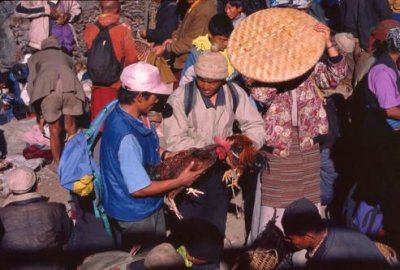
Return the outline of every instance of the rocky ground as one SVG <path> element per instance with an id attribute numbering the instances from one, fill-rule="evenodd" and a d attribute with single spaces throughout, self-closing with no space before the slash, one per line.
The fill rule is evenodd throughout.
<path id="1" fill-rule="evenodd" d="M 30 23 L 29 19 L 18 18 L 14 16 L 14 11 L 16 6 L 19 1 L 15 0 L 9 0 L 7 1 L 0 1 L 0 70 L 4 71 L 13 65 L 17 61 L 21 60 L 23 54 L 28 51 L 29 33 L 29 29 Z M 147 25 L 151 28 L 155 28 L 155 16 L 158 5 L 156 1 L 146 0 L 121 0 L 121 17 L 131 26 L 132 32 L 135 37 L 139 28 Z M 97 0 L 78 0 L 81 6 L 82 12 L 73 24 L 76 34 L 78 43 L 73 54 L 75 60 L 84 62 L 86 61 L 85 52 L 85 46 L 83 43 L 83 34 L 85 25 L 95 21 L 100 12 Z"/>

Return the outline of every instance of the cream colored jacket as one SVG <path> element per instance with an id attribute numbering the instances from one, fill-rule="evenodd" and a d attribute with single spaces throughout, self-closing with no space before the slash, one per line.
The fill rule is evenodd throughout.
<path id="1" fill-rule="evenodd" d="M 194 105 L 187 117 L 184 108 L 184 97 L 185 87 L 181 86 L 175 90 L 173 94 L 169 97 L 168 102 L 173 107 L 173 115 L 163 120 L 163 131 L 166 142 L 166 146 L 169 151 L 178 151 L 187 149 L 193 147 L 203 147 L 213 143 L 213 137 L 218 136 L 225 138 L 233 134 L 232 129 L 234 120 L 237 120 L 243 133 L 252 139 L 256 147 L 259 148 L 264 144 L 266 137 L 261 116 L 251 103 L 249 98 L 243 89 L 235 84 L 239 97 L 239 101 L 236 113 L 233 112 L 233 100 L 228 86 L 224 85 L 223 89 L 225 96 L 225 104 L 214 108 L 207 109 L 200 92 L 196 87 L 195 92 L 196 96 Z"/>

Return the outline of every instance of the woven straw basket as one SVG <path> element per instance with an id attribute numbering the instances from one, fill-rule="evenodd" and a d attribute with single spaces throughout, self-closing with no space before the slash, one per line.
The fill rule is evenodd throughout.
<path id="1" fill-rule="evenodd" d="M 278 263 L 278 255 L 276 250 L 274 249 L 267 250 L 263 249 L 257 249 L 255 250 L 247 252 L 250 259 L 249 268 L 251 270 L 274 270 Z"/>
<path id="2" fill-rule="evenodd" d="M 284 82 L 298 77 L 302 75 L 312 68 L 318 61 L 324 51 L 325 43 L 324 34 L 316 32 L 313 28 L 317 23 L 315 19 L 303 12 L 289 8 L 272 8 L 259 11 L 246 18 L 234 30 L 229 40 L 228 47 L 228 55 L 234 67 L 242 74 L 252 79 L 263 82 L 272 83 Z"/>
<path id="3" fill-rule="evenodd" d="M 151 50 L 150 46 L 146 41 L 138 39 L 136 39 L 134 40 L 137 53 L 137 54 L 139 61 L 145 61 L 147 57 Z"/>
<path id="4" fill-rule="evenodd" d="M 385 258 L 389 265 L 399 267 L 400 265 L 398 260 L 397 255 L 395 250 L 389 246 L 379 242 L 375 242 L 375 244 L 379 250 Z"/>

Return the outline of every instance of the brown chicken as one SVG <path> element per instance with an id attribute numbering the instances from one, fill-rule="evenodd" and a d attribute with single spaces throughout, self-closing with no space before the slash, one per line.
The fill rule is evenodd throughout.
<path id="1" fill-rule="evenodd" d="M 191 148 L 187 150 L 181 151 L 172 157 L 154 166 L 148 166 L 146 169 L 149 175 L 152 180 L 160 180 L 176 178 L 191 162 L 195 162 L 192 170 L 207 169 L 214 165 L 217 160 L 225 160 L 231 169 L 224 174 L 224 181 L 229 182 L 231 186 L 237 186 L 237 181 L 239 177 L 243 172 L 246 167 L 255 167 L 264 166 L 264 159 L 259 155 L 258 151 L 254 148 L 250 139 L 244 135 L 233 135 L 224 140 L 215 136 L 214 141 L 216 143 L 202 148 Z M 170 205 L 170 209 L 174 212 L 179 219 L 183 218 L 179 212 L 175 203 L 175 198 L 185 187 L 181 187 L 168 193 L 167 200 Z M 189 188 L 187 192 L 197 196 L 203 192 Z"/>
<path id="2" fill-rule="evenodd" d="M 236 134 L 226 138 L 226 140 L 229 145 L 229 151 L 226 152 L 226 161 L 231 169 L 225 172 L 223 179 L 229 186 L 234 187 L 238 187 L 238 182 L 239 178 L 244 172 L 246 168 L 261 168 L 266 166 L 266 157 L 254 147 L 251 139 L 244 135 L 240 134 Z M 216 138 L 216 142 L 219 143 L 218 138 Z"/>

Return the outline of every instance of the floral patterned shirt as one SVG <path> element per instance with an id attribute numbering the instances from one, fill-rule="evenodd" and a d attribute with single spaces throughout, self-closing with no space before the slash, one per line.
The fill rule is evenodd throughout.
<path id="1" fill-rule="evenodd" d="M 338 57 L 338 61 L 327 60 L 327 63 L 319 62 L 315 66 L 313 71 L 307 79 L 296 88 L 292 90 L 278 93 L 277 89 L 268 87 L 255 87 L 251 89 L 251 94 L 254 99 L 270 107 L 264 116 L 264 126 L 267 134 L 266 145 L 273 148 L 273 154 L 277 156 L 286 157 L 290 155 L 289 150 L 292 142 L 293 130 L 292 117 L 298 117 L 294 119 L 297 124 L 299 136 L 300 150 L 310 149 L 314 144 L 314 138 L 320 135 L 327 134 L 328 130 L 328 122 L 326 112 L 323 105 L 323 99 L 321 95 L 320 89 L 328 89 L 336 86 L 346 76 L 347 66 L 344 57 Z M 295 97 L 297 104 L 293 104 L 293 97 Z M 297 107 L 296 112 L 291 111 Z"/>

